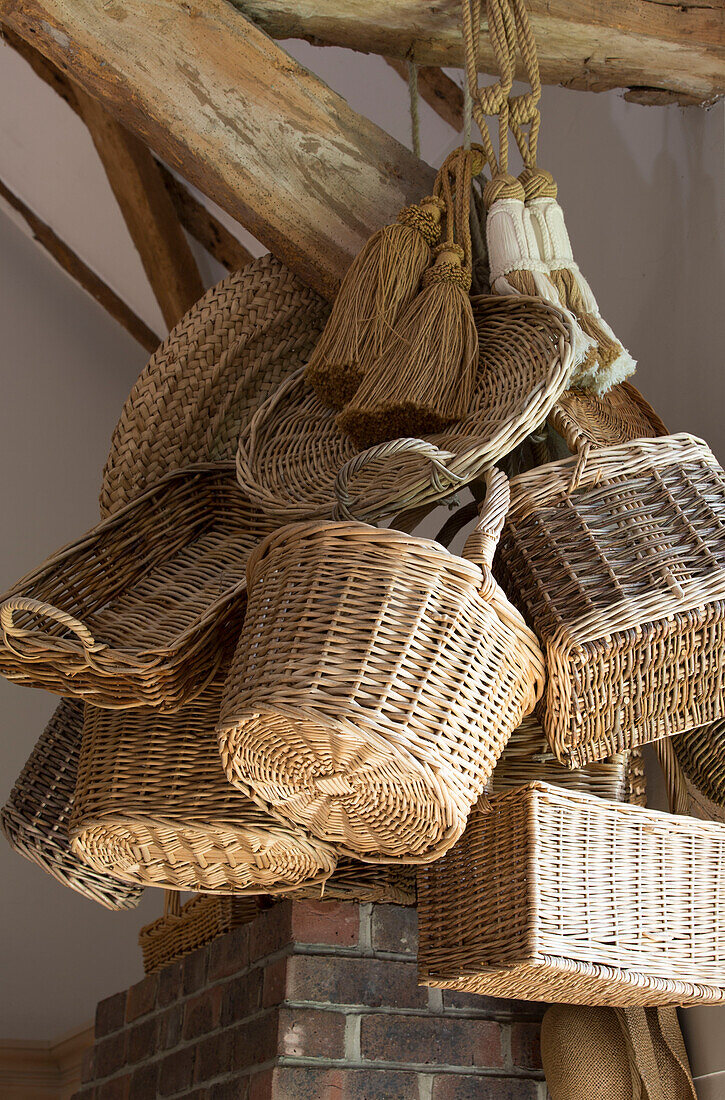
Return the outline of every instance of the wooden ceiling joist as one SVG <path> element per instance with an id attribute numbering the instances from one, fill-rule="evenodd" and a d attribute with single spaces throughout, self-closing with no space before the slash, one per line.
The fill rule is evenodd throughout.
<path id="1" fill-rule="evenodd" d="M 170 172 L 164 165 L 157 161 L 164 182 L 179 220 L 186 231 L 193 237 L 223 266 L 230 271 L 236 271 L 245 266 L 253 257 L 249 251 L 191 192 L 188 187 Z M 80 114 L 76 89 L 66 75 L 29 43 L 7 27 L 0 24 L 0 37 L 28 63 L 36 74 L 62 98 L 75 113 Z"/>
<path id="2" fill-rule="evenodd" d="M 725 6 L 718 0 L 527 0 L 540 58 L 543 82 L 594 91 L 616 88 L 634 89 L 648 102 L 709 103 L 725 93 Z M 410 58 L 422 66 L 462 66 L 462 50 L 458 23 L 460 0 L 234 0 L 235 7 L 277 39 L 303 38 L 317 45 L 336 45 L 402 59 Z M 482 71 L 492 72 L 492 55 L 484 32 L 481 44 Z M 667 94 L 655 97 L 653 88 Z"/>
<path id="3" fill-rule="evenodd" d="M 0 198 L 22 218 L 36 240 L 66 273 L 88 293 L 150 353 L 158 347 L 160 339 L 130 308 L 67 244 L 0 180 Z"/>
<path id="4" fill-rule="evenodd" d="M 96 99 L 77 88 L 76 95 L 81 115 L 88 128 L 125 222 L 140 258 L 167 327 L 171 329 L 201 296 L 205 289 L 197 265 L 166 187 L 158 164 L 146 145 L 119 123 Z"/>
<path id="5" fill-rule="evenodd" d="M 204 0 L 203 4 L 150 4 L 145 0 L 100 4 L 90 0 L 0 0 L 0 19 L 37 48 L 90 93 L 173 168 L 221 206 L 314 288 L 332 298 L 348 265 L 374 230 L 394 217 L 402 206 L 430 191 L 434 172 L 378 127 L 352 110 L 347 103 L 223 0 Z"/>

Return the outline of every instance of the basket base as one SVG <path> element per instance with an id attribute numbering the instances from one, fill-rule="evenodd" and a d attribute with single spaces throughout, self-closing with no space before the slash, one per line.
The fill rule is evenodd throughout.
<path id="1" fill-rule="evenodd" d="M 232 728 L 220 731 L 220 748 L 229 781 L 262 801 L 267 809 L 280 818 L 301 825 L 320 840 L 337 845 L 342 853 L 367 862 L 393 862 L 422 863 L 432 861 L 449 849 L 462 834 L 470 806 L 470 793 L 452 789 L 449 776 L 441 777 L 433 764 L 422 761 L 375 730 L 344 722 L 334 723 L 293 710 L 269 709 L 240 714 Z"/>
<path id="2" fill-rule="evenodd" d="M 507 968 L 480 968 L 448 977 L 430 975 L 424 963 L 420 964 L 419 983 L 431 987 L 451 989 L 500 998 L 617 1007 L 642 1007 L 672 1005 L 716 1004 L 725 1000 L 725 973 L 722 986 L 651 977 L 644 974 L 597 964 L 579 962 L 545 955 L 540 961 L 531 961 Z"/>
<path id="3" fill-rule="evenodd" d="M 198 826 L 166 820 L 137 818 L 88 823 L 74 835 L 73 848 L 77 855 L 97 870 L 110 873 L 126 882 L 169 889 L 221 894 L 256 893 L 274 893 L 288 891 L 298 885 L 324 882 L 336 867 L 336 855 L 314 839 L 287 833 L 283 829 L 235 828 L 227 823 L 218 827 L 212 823 Z"/>

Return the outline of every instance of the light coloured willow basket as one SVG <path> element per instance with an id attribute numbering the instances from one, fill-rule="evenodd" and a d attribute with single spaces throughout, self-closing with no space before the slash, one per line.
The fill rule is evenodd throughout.
<path id="1" fill-rule="evenodd" d="M 531 470 L 511 480 L 511 506 L 497 556 L 498 575 L 510 598 L 521 608 L 546 650 L 548 678 L 540 719 L 554 752 L 570 766 L 577 766 L 720 719 L 725 708 L 725 474 L 706 443 L 690 435 L 682 434 L 599 448 L 584 445 L 578 455 Z"/>
<path id="2" fill-rule="evenodd" d="M 490 800 L 472 812 L 464 838 L 439 862 L 418 870 L 419 976 L 424 984 L 490 996 L 556 1002 L 626 1006 L 717 1003 L 725 999 L 725 826 L 607 800 L 543 783 L 533 783 Z"/>
<path id="3" fill-rule="evenodd" d="M 351 521 L 292 525 L 267 538 L 249 560 L 248 577 L 250 596 L 247 617 L 227 680 L 219 727 L 220 749 L 228 777 L 276 813 L 362 860 L 423 861 L 438 858 L 461 834 L 469 809 L 482 791 L 510 733 L 533 708 L 543 686 L 543 659 L 533 636 L 492 578 L 490 566 L 508 504 L 508 481 L 499 471 L 490 471 L 478 527 L 467 541 L 462 559 L 428 540 Z M 437 462 L 437 450 L 419 441 L 398 441 L 367 452 L 377 455 L 385 448 L 420 447 Z"/>
<path id="4" fill-rule="evenodd" d="M 483 475 L 544 422 L 553 405 L 566 388 L 572 372 L 574 335 L 570 315 L 537 297 L 487 295 L 471 299 L 479 340 L 479 370 L 468 416 L 441 435 L 428 437 L 442 452 L 436 479 L 430 479 L 426 456 L 407 449 L 379 456 L 376 460 L 353 464 L 359 449 L 335 426 L 336 411 L 323 405 L 305 381 L 303 369 L 290 376 L 259 408 L 240 442 L 237 463 L 238 478 L 246 496 L 280 523 L 332 517 L 336 504 L 336 477 L 343 465 L 351 464 L 350 490 L 356 501 L 355 516 L 372 523 L 401 511 L 431 505 Z"/>
<path id="5" fill-rule="evenodd" d="M 336 866 L 336 853 L 299 829 L 281 825 L 227 782 L 218 757 L 214 733 L 223 688 L 220 680 L 173 715 L 149 708 L 114 711 L 87 706 L 71 831 L 74 852 L 91 866 L 138 885 L 221 894 L 275 892 L 327 879 Z"/>
<path id="6" fill-rule="evenodd" d="M 214 677 L 242 624 L 246 602 L 245 561 L 261 536 L 272 529 L 244 499 L 227 464 L 203 464 L 173 472 L 17 583 L 5 596 L 0 607 L 0 672 L 11 680 L 110 708 L 148 705 L 171 711 L 180 707 Z"/>

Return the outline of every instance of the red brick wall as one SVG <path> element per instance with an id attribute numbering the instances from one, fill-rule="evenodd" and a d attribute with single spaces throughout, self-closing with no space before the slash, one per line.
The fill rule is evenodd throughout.
<path id="1" fill-rule="evenodd" d="M 328 902 L 280 902 L 248 925 L 218 939 L 175 965 L 98 1004 L 95 1041 L 77 1100 L 150 1100 L 185 1097 L 189 1100 L 488 1100 L 542 1100 L 546 1095 L 539 1059 L 538 1036 L 541 1006 L 431 990 L 416 985 L 416 912 L 408 908 Z"/>

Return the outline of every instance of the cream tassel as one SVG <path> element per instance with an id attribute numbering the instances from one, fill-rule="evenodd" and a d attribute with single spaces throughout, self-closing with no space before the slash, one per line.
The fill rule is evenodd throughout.
<path id="1" fill-rule="evenodd" d="M 616 337 L 610 326 L 601 316 L 596 298 L 574 259 L 562 209 L 557 200 L 557 186 L 550 173 L 537 169 L 525 169 L 520 176 L 526 196 L 526 203 L 536 235 L 539 253 L 547 267 L 551 281 L 557 289 L 561 302 L 576 316 L 585 332 L 595 343 L 595 351 L 579 369 L 574 379 L 575 384 L 601 395 L 634 373 L 637 363 Z"/>

